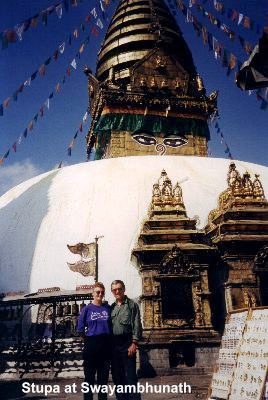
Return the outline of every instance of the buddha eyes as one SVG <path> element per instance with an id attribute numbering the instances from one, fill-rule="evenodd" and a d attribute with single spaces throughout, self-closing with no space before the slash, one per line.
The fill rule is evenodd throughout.
<path id="1" fill-rule="evenodd" d="M 164 144 L 171 147 L 177 147 L 182 146 L 182 145 L 187 143 L 187 139 L 183 137 L 173 137 L 171 138 L 165 138 L 163 141 Z"/>
<path id="2" fill-rule="evenodd" d="M 132 135 L 132 138 L 135 140 L 140 144 L 149 146 L 152 145 L 156 145 L 158 142 L 154 136 L 146 134 L 137 133 Z M 178 147 L 183 145 L 187 143 L 187 138 L 178 136 L 176 137 L 163 138 L 163 144 L 170 147 Z"/>
<path id="3" fill-rule="evenodd" d="M 157 143 L 156 139 L 152 136 L 139 134 L 134 134 L 132 137 L 139 143 L 143 145 L 155 145 Z"/>

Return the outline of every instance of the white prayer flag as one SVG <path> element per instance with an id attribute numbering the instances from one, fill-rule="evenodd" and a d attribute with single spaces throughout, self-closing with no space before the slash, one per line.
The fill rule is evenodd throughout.
<path id="1" fill-rule="evenodd" d="M 97 22 L 96 23 L 97 26 L 101 28 L 99 29 L 103 29 L 103 25 L 102 21 L 98 18 Z"/>
<path id="2" fill-rule="evenodd" d="M 70 65 L 75 69 L 77 68 L 76 60 L 74 59 L 73 59 Z"/>
<path id="3" fill-rule="evenodd" d="M 59 4 L 56 8 L 56 13 L 59 19 L 63 18 L 62 17 L 62 12 L 63 14 L 62 8 L 62 4 Z"/>
<path id="4" fill-rule="evenodd" d="M 244 15 L 240 13 L 239 12 L 238 25 L 242 22 L 242 20 Z"/>
<path id="5" fill-rule="evenodd" d="M 94 17 L 96 19 L 97 18 L 97 14 L 95 6 L 91 11 L 91 13 Z"/>
<path id="6" fill-rule="evenodd" d="M 59 46 L 59 50 L 61 54 L 63 54 L 65 49 L 65 42 L 64 42 Z"/>

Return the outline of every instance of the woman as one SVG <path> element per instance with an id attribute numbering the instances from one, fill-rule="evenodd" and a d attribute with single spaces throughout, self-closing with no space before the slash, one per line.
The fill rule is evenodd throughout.
<path id="1" fill-rule="evenodd" d="M 97 372 L 97 385 L 107 385 L 109 373 L 110 361 L 110 353 L 111 347 L 110 343 L 111 325 L 110 310 L 108 304 L 103 304 L 103 300 L 105 293 L 105 288 L 103 284 L 99 282 L 96 282 L 93 288 L 93 301 L 82 309 L 81 313 L 78 319 L 77 331 L 84 337 L 84 353 L 83 351 L 85 382 L 91 385 L 95 385 L 95 376 Z M 93 393 L 90 391 L 84 394 L 84 400 L 93 400 Z M 99 393 L 98 398 L 100 400 L 107 400 L 107 393 Z"/>

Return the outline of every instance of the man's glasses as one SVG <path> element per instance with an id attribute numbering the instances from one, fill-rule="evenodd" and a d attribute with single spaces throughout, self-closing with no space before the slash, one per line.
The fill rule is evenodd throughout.
<path id="1" fill-rule="evenodd" d="M 123 289 L 121 286 L 120 288 L 116 288 L 112 289 L 112 292 L 115 293 L 118 291 L 118 292 L 122 292 L 123 290 Z"/>
<path id="2" fill-rule="evenodd" d="M 94 293 L 99 294 L 103 294 L 103 296 L 105 292 L 102 290 L 96 290 L 98 291 L 94 291 Z"/>

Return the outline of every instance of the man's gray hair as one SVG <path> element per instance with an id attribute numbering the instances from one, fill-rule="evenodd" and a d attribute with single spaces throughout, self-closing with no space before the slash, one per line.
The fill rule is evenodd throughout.
<path id="1" fill-rule="evenodd" d="M 123 281 L 121 280 L 114 280 L 111 284 L 111 290 L 113 285 L 121 284 L 121 285 L 124 291 L 125 289 L 125 285 Z"/>

